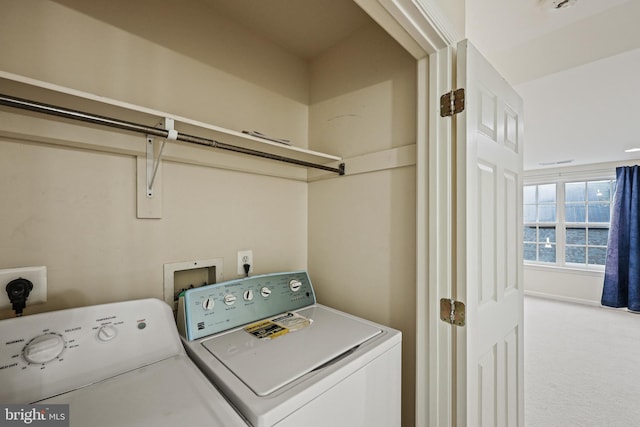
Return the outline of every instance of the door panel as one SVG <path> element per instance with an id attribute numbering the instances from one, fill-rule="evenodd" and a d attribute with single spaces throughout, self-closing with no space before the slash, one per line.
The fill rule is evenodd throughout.
<path id="1" fill-rule="evenodd" d="M 523 397 L 523 347 L 522 230 L 522 141 L 523 137 L 522 100 L 468 41 L 462 41 L 457 48 L 457 87 L 465 87 L 465 110 L 456 116 L 457 150 L 456 269 L 456 298 L 466 303 L 466 327 L 456 329 L 456 415 L 456 425 L 473 427 L 492 426 L 524 426 Z"/>

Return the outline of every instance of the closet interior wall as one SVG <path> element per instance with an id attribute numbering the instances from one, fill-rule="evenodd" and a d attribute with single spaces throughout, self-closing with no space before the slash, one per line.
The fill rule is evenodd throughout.
<path id="1" fill-rule="evenodd" d="M 164 0 L 160 9 L 153 0 L 97 2 L 78 0 L 0 0 L 0 70 L 236 130 L 254 130 L 290 140 L 296 146 L 340 156 L 346 161 L 347 176 L 317 176 L 295 166 L 274 164 L 267 160 L 241 160 L 235 155 L 214 155 L 192 147 L 193 158 L 215 156 L 215 167 L 194 162 L 162 161 L 162 219 L 136 218 L 136 154 L 100 149 L 103 145 L 123 144 L 143 152 L 144 137 L 0 107 L 0 189 L 5 207 L 0 224 L 0 268 L 46 265 L 48 274 L 48 302 L 27 309 L 27 313 L 147 297 L 163 298 L 163 264 L 192 260 L 223 258 L 225 279 L 236 278 L 236 251 L 253 249 L 255 274 L 308 268 L 320 302 L 403 331 L 403 426 L 414 425 L 416 188 L 415 161 L 416 127 L 416 61 L 370 18 L 341 42 L 311 58 L 301 58 L 214 9 L 208 0 Z M 349 164 L 372 158 L 393 158 L 400 153 L 409 159 L 349 174 Z M 0 93 L 17 89 L 2 81 Z M 83 110 L 81 103 L 65 107 Z M 12 316 L 5 310 L 0 318 Z"/>

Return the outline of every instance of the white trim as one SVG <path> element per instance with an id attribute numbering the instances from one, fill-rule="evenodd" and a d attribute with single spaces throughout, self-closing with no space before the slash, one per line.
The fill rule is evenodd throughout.
<path id="1" fill-rule="evenodd" d="M 423 14 L 433 28 L 432 31 L 438 31 L 441 39 L 447 40 L 448 44 L 453 46 L 458 41 L 462 40 L 465 36 L 463 34 L 459 34 L 450 23 L 436 2 L 427 0 L 413 0 L 414 5 L 415 5 L 421 9 Z"/>
<path id="2" fill-rule="evenodd" d="M 525 290 L 524 292 L 525 296 L 530 297 L 540 298 L 559 301 L 580 304 L 592 306 L 597 307 L 604 307 L 600 304 L 594 301 L 582 299 L 563 296 L 553 294 L 549 294 L 540 292 L 530 291 Z"/>
<path id="3" fill-rule="evenodd" d="M 431 342 L 429 338 L 432 336 L 429 318 L 430 307 L 428 303 L 431 290 L 429 285 L 432 281 L 429 275 L 431 270 L 427 268 L 431 254 L 429 250 L 432 244 L 429 238 L 432 230 L 428 221 L 431 203 L 431 194 L 429 186 L 429 148 L 426 143 L 417 144 L 416 161 L 416 277 L 416 405 L 415 411 L 416 426 L 434 425 L 429 418 L 433 411 L 428 404 L 420 404 L 420 402 L 433 402 L 434 385 L 425 379 L 433 377 L 432 369 L 433 365 L 424 355 L 430 354 Z M 426 57 L 418 61 L 417 77 L 418 109 L 418 138 L 423 141 L 431 140 L 429 133 L 431 123 L 427 118 L 430 107 L 429 102 L 429 61 Z M 429 194 L 429 197 L 420 197 L 424 194 Z"/>
<path id="4" fill-rule="evenodd" d="M 429 184 L 428 188 L 429 208 L 428 214 L 429 234 L 429 257 L 428 262 L 429 288 L 429 307 L 430 317 L 423 319 L 418 318 L 418 323 L 425 322 L 428 326 L 429 351 L 423 356 L 429 360 L 430 369 L 429 378 L 429 426 L 453 426 L 453 411 L 453 341 L 451 326 L 439 320 L 439 299 L 453 297 L 452 267 L 453 229 L 453 221 L 454 173 L 453 132 L 452 119 L 439 117 L 439 96 L 453 88 L 453 47 L 445 47 L 429 58 L 430 92 L 430 111 L 434 112 L 429 117 L 430 142 L 428 152 L 428 170 Z"/>
<path id="5" fill-rule="evenodd" d="M 604 277 L 604 268 L 600 269 L 573 268 L 564 266 L 540 264 L 535 264 L 524 262 L 524 270 L 533 270 L 549 272 L 555 272 L 575 274 L 594 277 Z"/>
<path id="6" fill-rule="evenodd" d="M 437 54 L 438 51 L 448 46 L 452 46 L 458 39 L 436 3 L 432 1 L 422 0 L 377 0 L 414 39 L 424 51 L 426 55 L 430 55 Z"/>
<path id="7" fill-rule="evenodd" d="M 603 179 L 615 178 L 616 174 L 615 169 L 620 166 L 628 165 L 630 161 L 613 162 L 576 166 L 525 171 L 524 179 L 525 185 L 534 184 L 538 184 L 548 182 L 554 182 L 570 180 L 580 180 Z"/>

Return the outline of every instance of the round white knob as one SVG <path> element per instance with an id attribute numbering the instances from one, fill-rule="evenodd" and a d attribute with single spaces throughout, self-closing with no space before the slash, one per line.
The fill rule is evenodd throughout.
<path id="1" fill-rule="evenodd" d="M 110 325 L 105 325 L 100 328 L 98 332 L 97 336 L 99 340 L 104 342 L 109 341 L 114 338 L 117 334 L 117 330 L 114 326 Z"/>
<path id="2" fill-rule="evenodd" d="M 215 305 L 215 301 L 214 298 L 210 297 L 208 297 L 203 301 L 202 305 L 205 310 L 211 310 L 213 309 Z"/>
<path id="3" fill-rule="evenodd" d="M 229 306 L 234 304 L 236 300 L 236 296 L 235 296 L 231 294 L 228 294 L 224 296 L 224 303 Z"/>
<path id="4" fill-rule="evenodd" d="M 295 279 L 294 279 L 290 281 L 289 284 L 291 291 L 295 292 L 299 291 L 302 285 L 303 284 L 299 281 Z"/>
<path id="5" fill-rule="evenodd" d="M 260 292 L 263 297 L 266 298 L 271 294 L 271 290 L 267 287 L 262 287 Z"/>
<path id="6" fill-rule="evenodd" d="M 243 297 L 245 301 L 249 301 L 253 300 L 254 294 L 253 295 L 253 290 L 248 290 L 244 292 Z"/>
<path id="7" fill-rule="evenodd" d="M 43 364 L 51 361 L 55 359 L 64 351 L 65 345 L 64 338 L 60 335 L 52 333 L 39 336 L 33 339 L 27 344 L 23 350 L 23 355 L 27 362 L 37 364 Z"/>

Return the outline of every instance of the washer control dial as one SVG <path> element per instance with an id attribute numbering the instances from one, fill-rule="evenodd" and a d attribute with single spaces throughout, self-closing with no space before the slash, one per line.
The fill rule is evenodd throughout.
<path id="1" fill-rule="evenodd" d="M 110 325 L 103 325 L 98 331 L 97 336 L 99 340 L 104 342 L 112 340 L 117 334 L 117 330 L 114 326 Z"/>
<path id="2" fill-rule="evenodd" d="M 271 292 L 271 291 L 267 286 L 261 288 L 260 292 L 262 296 L 262 297 L 266 298 L 270 296 Z"/>
<path id="3" fill-rule="evenodd" d="M 211 310 L 213 309 L 215 305 L 215 301 L 213 297 L 209 297 L 205 299 L 202 304 L 203 309 L 207 310 Z"/>
<path id="4" fill-rule="evenodd" d="M 289 284 L 290 290 L 294 292 L 298 292 L 302 286 L 302 284 L 299 280 L 293 279 L 289 281 Z"/>
<path id="5" fill-rule="evenodd" d="M 228 306 L 233 305 L 236 301 L 236 296 L 232 294 L 228 294 L 224 296 L 224 303 Z"/>
<path id="6" fill-rule="evenodd" d="M 27 362 L 35 364 L 44 364 L 57 359 L 64 350 L 66 344 L 64 339 L 61 335 L 54 333 L 48 333 L 34 338 L 27 343 L 23 350 L 23 356 Z"/>
<path id="7" fill-rule="evenodd" d="M 253 300 L 254 295 L 253 290 L 249 289 L 250 290 L 246 290 L 243 294 L 243 297 L 245 301 L 249 301 Z"/>

